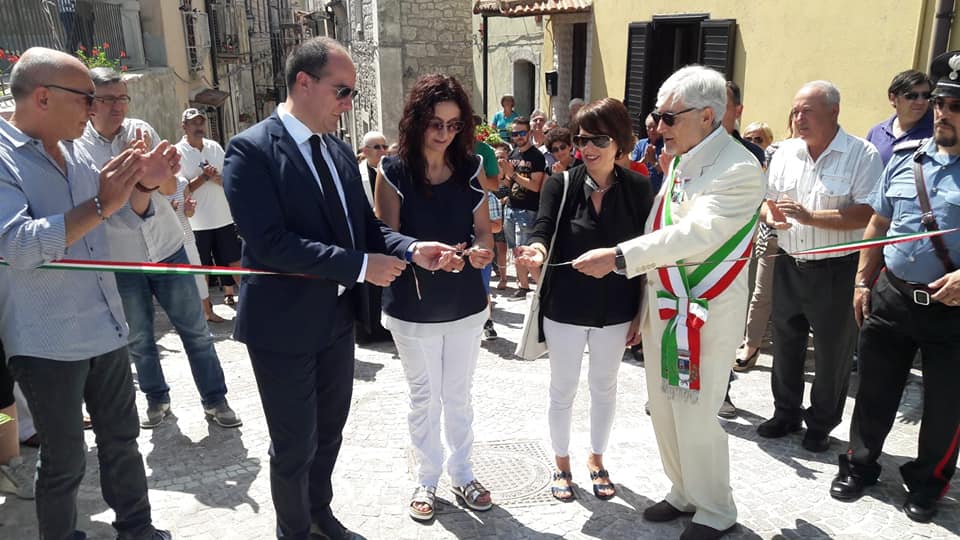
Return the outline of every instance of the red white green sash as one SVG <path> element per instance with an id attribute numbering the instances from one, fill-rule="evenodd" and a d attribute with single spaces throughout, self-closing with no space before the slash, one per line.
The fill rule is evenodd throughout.
<path id="1" fill-rule="evenodd" d="M 701 352 L 700 331 L 707 321 L 709 313 L 709 301 L 725 291 L 742 270 L 752 249 L 753 239 L 759 216 L 759 211 L 741 229 L 703 262 L 695 266 L 683 266 L 682 261 L 678 261 L 678 266 L 660 267 L 657 271 L 663 290 L 657 291 L 657 302 L 660 319 L 669 321 L 661 339 L 661 367 L 662 385 L 669 396 L 678 395 L 696 401 L 700 387 L 700 370 Z M 680 157 L 675 157 L 671 168 L 672 178 L 658 208 L 653 230 L 673 225 L 672 201 L 679 177 L 676 167 Z"/>

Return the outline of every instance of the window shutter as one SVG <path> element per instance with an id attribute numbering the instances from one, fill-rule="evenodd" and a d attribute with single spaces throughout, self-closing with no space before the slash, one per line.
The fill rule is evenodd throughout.
<path id="1" fill-rule="evenodd" d="M 705 20 L 700 23 L 701 32 L 700 39 L 700 61 L 702 65 L 715 69 L 725 76 L 726 80 L 732 80 L 736 29 L 736 21 L 732 19 L 719 19 L 715 20 Z"/>
<path id="2" fill-rule="evenodd" d="M 648 62 L 650 50 L 651 29 L 652 23 L 648 22 L 630 23 L 628 33 L 626 79 L 624 97 L 624 103 L 630 113 L 634 132 L 640 137 L 644 124 L 644 119 L 640 116 L 644 113 L 643 108 L 646 82 L 648 78 Z"/>

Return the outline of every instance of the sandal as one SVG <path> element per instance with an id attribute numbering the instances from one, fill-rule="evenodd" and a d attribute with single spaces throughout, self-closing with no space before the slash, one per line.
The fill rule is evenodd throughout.
<path id="1" fill-rule="evenodd" d="M 489 495 L 490 492 L 477 480 L 473 480 L 466 485 L 458 487 L 453 487 L 452 491 L 461 502 L 472 510 L 479 511 L 486 511 L 491 509 L 493 505 L 492 502 L 483 503 L 479 503 L 478 500 L 485 495 Z"/>
<path id="2" fill-rule="evenodd" d="M 557 486 L 555 485 L 550 487 L 551 494 L 554 498 L 563 502 L 569 502 L 575 500 L 575 495 L 573 491 L 572 485 L 562 486 Z M 553 481 L 566 480 L 572 483 L 572 476 L 571 472 L 558 470 L 553 473 L 552 479 Z"/>
<path id="3" fill-rule="evenodd" d="M 599 499 L 604 500 L 608 500 L 616 495 L 616 490 L 614 484 L 609 481 L 609 472 L 605 469 L 600 469 L 595 471 L 590 471 L 590 476 L 593 481 L 593 491 L 595 496 Z M 599 479 L 604 479 L 608 482 L 599 483 L 595 482 Z M 608 493 L 602 493 L 602 491 L 611 491 Z"/>
<path id="4" fill-rule="evenodd" d="M 435 487 L 427 486 L 418 486 L 415 490 L 411 499 L 408 512 L 411 518 L 418 521 L 428 521 L 434 517 L 435 507 Z M 426 506 L 429 510 L 422 510 L 417 507 L 418 504 Z"/>
<path id="5" fill-rule="evenodd" d="M 233 307 L 235 307 L 237 303 L 234 297 L 234 295 L 230 294 L 228 294 L 224 296 L 224 304 Z"/>

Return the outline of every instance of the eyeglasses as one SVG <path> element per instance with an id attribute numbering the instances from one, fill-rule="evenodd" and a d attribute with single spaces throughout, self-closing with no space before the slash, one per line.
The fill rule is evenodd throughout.
<path id="1" fill-rule="evenodd" d="M 661 113 L 656 111 L 651 113 L 651 117 L 657 125 L 662 121 L 665 125 L 670 126 L 674 125 L 679 115 L 692 111 L 697 110 L 694 106 L 677 112 L 665 112 Z"/>
<path id="2" fill-rule="evenodd" d="M 920 99 L 923 100 L 929 100 L 933 94 L 930 92 L 914 92 L 912 91 L 901 94 L 906 100 L 912 101 Z"/>
<path id="3" fill-rule="evenodd" d="M 358 91 L 354 88 L 348 86 L 331 84 L 336 90 L 336 100 L 354 99 L 358 94 Z M 323 80 L 322 78 L 305 70 L 302 71 L 318 82 Z"/>
<path id="4" fill-rule="evenodd" d="M 382 144 L 375 144 L 373 145 L 366 145 L 366 147 L 375 150 L 381 151 L 385 151 L 388 149 L 388 145 Z"/>
<path id="5" fill-rule="evenodd" d="M 518 130 L 514 131 L 511 131 L 510 136 L 513 137 L 523 137 L 527 135 L 529 131 L 525 130 Z"/>
<path id="6" fill-rule="evenodd" d="M 588 143 L 592 143 L 596 148 L 603 149 L 608 147 L 613 142 L 613 138 L 607 135 L 595 135 L 591 136 L 579 135 L 575 135 L 573 138 L 573 144 L 579 148 L 584 148 Z"/>
<path id="7" fill-rule="evenodd" d="M 943 97 L 937 97 L 930 100 L 935 110 L 943 112 L 944 108 L 948 109 L 950 113 L 956 114 L 960 114 L 960 101 L 955 100 L 947 102 Z"/>
<path id="8" fill-rule="evenodd" d="M 79 95 L 84 96 L 86 101 L 87 107 L 91 107 L 96 99 L 96 95 L 91 92 L 86 92 L 82 91 L 57 85 L 50 84 L 48 85 L 43 85 L 43 87 L 56 89 Z"/>
<path id="9" fill-rule="evenodd" d="M 744 137 L 744 140 L 751 142 L 755 144 L 762 144 L 763 140 L 763 138 L 758 136 L 746 136 L 748 137 Z"/>
<path id="10" fill-rule="evenodd" d="M 569 147 L 570 146 L 564 143 L 560 143 L 551 147 L 549 150 L 551 153 L 560 152 L 568 149 Z"/>
<path id="11" fill-rule="evenodd" d="M 458 133 L 463 129 L 465 125 L 463 121 L 452 121 L 445 123 L 439 119 L 433 119 L 428 122 L 427 127 L 432 130 L 437 131 L 445 131 L 453 133 Z"/>
<path id="12" fill-rule="evenodd" d="M 121 96 L 110 96 L 96 97 L 95 100 L 100 103 L 111 106 L 118 103 L 123 104 L 129 104 L 132 100 L 131 96 L 123 95 Z"/>

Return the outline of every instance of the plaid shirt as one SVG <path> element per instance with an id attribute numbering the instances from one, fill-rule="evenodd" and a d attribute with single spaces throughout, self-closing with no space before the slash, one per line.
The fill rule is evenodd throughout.
<path id="1" fill-rule="evenodd" d="M 491 192 L 487 191 L 486 193 L 488 200 L 489 216 L 491 221 L 501 220 L 503 217 L 502 209 L 499 201 L 495 195 Z"/>
<path id="2" fill-rule="evenodd" d="M 76 0 L 58 0 L 59 9 L 61 13 L 70 12 L 76 12 Z"/>

